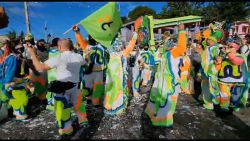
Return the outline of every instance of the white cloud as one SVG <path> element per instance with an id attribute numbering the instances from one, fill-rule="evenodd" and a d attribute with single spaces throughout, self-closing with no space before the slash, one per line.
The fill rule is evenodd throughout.
<path id="1" fill-rule="evenodd" d="M 42 2 L 28 2 L 28 5 L 34 8 L 42 8 L 46 7 L 46 3 Z"/>

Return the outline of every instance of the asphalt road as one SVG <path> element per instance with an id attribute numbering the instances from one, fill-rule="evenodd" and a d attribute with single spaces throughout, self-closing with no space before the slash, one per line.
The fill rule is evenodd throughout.
<path id="1" fill-rule="evenodd" d="M 84 128 L 83 131 L 79 137 L 81 139 L 148 139 L 152 138 L 161 139 L 250 139 L 250 108 L 243 109 L 240 112 L 227 115 L 218 115 L 217 112 L 204 109 L 200 103 L 191 95 L 180 94 L 178 98 L 177 108 L 174 117 L 174 124 L 173 129 L 156 127 L 152 126 L 144 111 L 149 95 L 147 91 L 138 98 L 130 97 L 128 107 L 125 114 L 113 117 L 105 116 L 102 108 L 94 108 L 90 105 L 87 105 L 87 109 L 89 122 L 89 126 Z M 51 112 L 44 110 L 38 115 L 26 121 L 22 122 L 15 121 L 15 118 L 10 118 L 0 123 L 0 139 L 59 139 L 54 114 Z M 78 137 L 74 137 L 70 139 L 75 139 Z"/>

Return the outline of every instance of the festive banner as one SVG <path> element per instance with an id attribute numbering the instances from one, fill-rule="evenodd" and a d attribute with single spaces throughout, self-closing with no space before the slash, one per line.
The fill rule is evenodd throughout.
<path id="1" fill-rule="evenodd" d="M 136 20 L 135 25 L 135 30 L 138 31 L 138 40 L 141 45 L 149 45 L 150 35 L 150 31 L 149 18 L 147 16 L 143 16 Z"/>
<path id="2" fill-rule="evenodd" d="M 114 2 L 110 2 L 104 6 L 86 18 L 81 21 L 80 23 L 93 38 L 102 45 L 109 48 L 114 38 L 117 34 L 122 24 L 122 20 L 121 19 L 118 11 L 116 7 L 116 3 Z"/>

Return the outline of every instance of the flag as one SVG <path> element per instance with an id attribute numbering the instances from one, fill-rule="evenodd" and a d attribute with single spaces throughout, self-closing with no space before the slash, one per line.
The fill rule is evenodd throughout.
<path id="1" fill-rule="evenodd" d="M 113 40 L 116 36 L 122 24 L 122 20 L 121 19 L 118 11 L 116 7 L 116 3 L 114 2 L 110 2 L 104 6 L 86 18 L 79 22 L 92 37 L 93 38 L 102 45 L 109 48 L 110 47 Z"/>
<path id="2" fill-rule="evenodd" d="M 138 18 L 135 22 L 135 30 L 138 31 L 138 39 L 140 44 L 145 45 L 149 45 L 150 35 L 150 31 L 149 18 L 146 16 L 145 16 Z"/>

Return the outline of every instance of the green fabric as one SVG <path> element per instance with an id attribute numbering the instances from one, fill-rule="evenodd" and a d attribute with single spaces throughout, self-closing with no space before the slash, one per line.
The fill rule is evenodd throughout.
<path id="1" fill-rule="evenodd" d="M 245 55 L 241 54 L 238 54 L 235 56 L 240 57 L 243 59 L 244 59 L 243 70 L 241 70 L 247 73 L 246 76 L 247 74 L 247 76 L 244 81 L 245 85 L 246 84 L 244 88 L 244 91 L 242 93 L 242 97 L 239 104 L 244 104 L 242 105 L 246 106 L 248 100 L 248 96 L 249 86 L 247 85 L 249 82 L 249 77 L 247 72 L 248 72 L 247 57 Z"/>
<path id="2" fill-rule="evenodd" d="M 81 21 L 80 23 L 91 36 L 98 42 L 104 46 L 108 48 L 112 47 L 111 46 L 111 44 L 114 38 L 117 34 L 122 24 L 122 20 L 121 19 L 118 11 L 116 7 L 116 3 L 114 2 L 110 2 L 104 6 L 86 18 Z"/>
<path id="3" fill-rule="evenodd" d="M 208 39 L 213 41 L 213 42 L 217 43 L 217 38 L 213 36 L 209 36 Z"/>
<path id="4" fill-rule="evenodd" d="M 149 25 L 150 39 L 150 51 L 151 49 L 154 53 L 156 51 L 154 37 L 154 21 L 153 16 L 148 16 L 149 21 Z"/>
<path id="5" fill-rule="evenodd" d="M 37 80 L 38 81 L 33 81 L 33 84 L 35 88 L 34 91 L 34 93 L 38 95 L 42 95 L 47 93 L 47 88 L 46 84 L 44 85 L 41 83 L 39 82 L 42 81 L 40 82 L 45 81 L 43 77 L 41 76 L 37 76 L 33 75 L 33 79 L 36 78 Z"/>
<path id="6" fill-rule="evenodd" d="M 150 100 L 155 102 L 154 108 L 154 111 L 156 111 L 156 114 L 160 107 L 164 105 L 167 98 L 168 94 L 170 94 L 174 93 L 175 84 L 174 83 L 174 77 L 172 73 L 171 72 L 170 63 L 167 57 L 165 56 L 166 54 L 163 55 L 161 59 L 162 59 L 160 64 L 159 65 L 155 75 L 155 81 L 159 82 L 158 83 L 157 86 L 152 88 L 150 92 Z M 161 85 L 164 84 L 166 85 Z"/>
<path id="7" fill-rule="evenodd" d="M 183 23 L 197 22 L 201 21 L 202 17 L 200 16 L 184 16 L 182 17 L 175 18 L 163 19 L 154 19 L 154 28 L 164 27 L 167 26 L 171 26 L 179 24 L 180 22 Z"/>
<path id="8" fill-rule="evenodd" d="M 28 103 L 28 97 L 26 91 L 27 90 L 13 90 L 12 93 L 13 98 L 9 100 L 9 105 L 11 105 L 13 109 L 13 110 L 18 111 L 19 111 L 23 114 L 21 115 L 24 115 L 26 111 L 26 107 Z"/>
<path id="9" fill-rule="evenodd" d="M 150 35 L 149 27 L 150 29 L 149 25 L 150 27 L 149 22 L 149 20 L 147 16 L 143 16 L 142 18 L 143 19 L 142 22 L 141 28 L 140 26 L 138 30 L 139 35 L 140 33 L 145 36 L 141 37 L 144 39 L 138 44 L 145 45 L 149 45 Z"/>
<path id="10" fill-rule="evenodd" d="M 0 89 L 0 101 L 5 102 L 8 100 L 8 97 L 4 94 L 2 90 Z M 0 88 L 3 88 L 2 87 L 2 83 L 0 83 Z"/>
<path id="11" fill-rule="evenodd" d="M 216 31 L 212 32 L 212 36 L 216 38 L 217 40 L 221 40 L 223 36 L 223 32 L 219 30 L 214 30 Z"/>
<path id="12" fill-rule="evenodd" d="M 108 64 L 108 68 L 106 72 L 107 78 L 108 78 L 107 81 L 105 88 L 105 94 L 108 95 L 109 95 L 109 99 L 106 101 L 109 103 L 107 104 L 112 106 L 113 104 L 117 99 L 116 99 L 120 92 L 123 92 L 123 75 L 122 64 L 120 56 L 116 55 L 111 55 L 110 58 L 110 63 Z"/>
<path id="13" fill-rule="evenodd" d="M 64 105 L 63 102 L 55 100 L 55 112 L 57 123 L 59 128 L 63 128 L 63 122 L 70 120 L 71 116 L 71 108 L 68 108 L 64 109 Z"/>
<path id="14" fill-rule="evenodd" d="M 218 80 L 217 76 L 218 74 L 218 73 L 215 68 L 214 60 L 218 55 L 217 51 L 219 50 L 219 47 L 216 43 L 216 45 L 208 47 L 202 51 L 201 60 L 204 60 L 201 63 L 202 68 L 205 75 L 208 78 L 209 82 L 209 90 L 213 97 L 213 100 L 214 104 L 218 104 L 219 103 L 218 99 L 215 98 L 219 96 L 220 90 L 217 82 Z M 211 56 L 211 61 L 210 59 Z M 208 58 L 205 58 L 206 57 Z"/>

